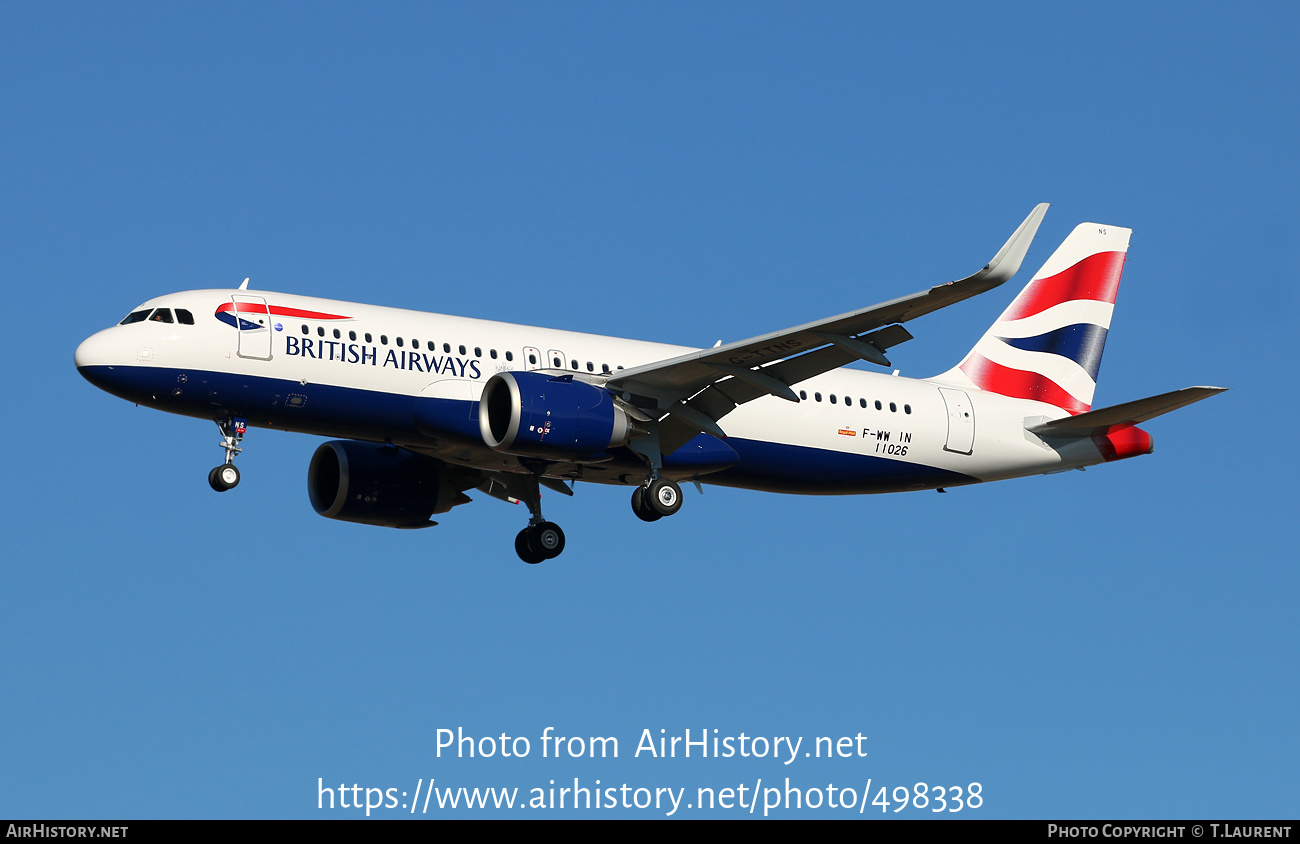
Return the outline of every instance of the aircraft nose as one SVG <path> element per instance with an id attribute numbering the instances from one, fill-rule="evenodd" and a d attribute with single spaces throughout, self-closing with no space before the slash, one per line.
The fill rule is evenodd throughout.
<path id="1" fill-rule="evenodd" d="M 124 378 L 129 371 L 130 358 L 124 353 L 121 335 L 108 328 L 95 334 L 83 341 L 74 352 L 74 361 L 78 371 L 86 380 L 95 386 L 113 394 L 125 397 L 124 391 L 129 385 Z"/>
<path id="2" fill-rule="evenodd" d="M 121 362 L 114 360 L 113 349 L 114 344 L 108 335 L 110 330 L 105 330 L 96 333 L 82 342 L 77 348 L 74 354 L 74 362 L 77 368 L 85 376 L 87 367 L 103 366 Z"/>

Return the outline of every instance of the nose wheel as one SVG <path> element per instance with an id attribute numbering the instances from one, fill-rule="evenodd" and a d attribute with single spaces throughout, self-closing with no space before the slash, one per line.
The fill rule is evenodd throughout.
<path id="1" fill-rule="evenodd" d="M 234 457 L 242 451 L 240 444 L 246 431 L 246 421 L 236 416 L 215 420 L 223 436 L 220 444 L 226 453 L 225 462 L 210 471 L 208 479 L 211 488 L 219 493 L 235 488 L 240 480 L 240 472 L 234 464 Z"/>
<path id="2" fill-rule="evenodd" d="M 233 488 L 239 484 L 240 474 L 235 464 L 229 463 L 212 469 L 208 478 L 209 483 L 214 491 L 223 492 Z"/>

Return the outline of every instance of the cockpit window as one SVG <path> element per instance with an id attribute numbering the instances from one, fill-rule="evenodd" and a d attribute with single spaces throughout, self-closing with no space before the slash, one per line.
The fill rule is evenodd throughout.
<path id="1" fill-rule="evenodd" d="M 173 323 L 173 318 L 170 309 L 166 308 L 158 308 L 149 319 L 152 321 L 170 324 Z"/>
<path id="2" fill-rule="evenodd" d="M 175 311 L 177 320 L 180 324 L 189 325 L 194 325 L 194 319 L 191 312 L 185 309 L 177 309 Z"/>
<path id="3" fill-rule="evenodd" d="M 145 320 L 151 312 L 152 309 L 145 309 L 143 310 L 135 311 L 131 313 L 120 322 L 119 325 L 125 325 L 139 322 Z"/>

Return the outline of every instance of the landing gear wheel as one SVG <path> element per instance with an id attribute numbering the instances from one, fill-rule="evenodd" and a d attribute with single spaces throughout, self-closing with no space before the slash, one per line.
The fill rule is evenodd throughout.
<path id="1" fill-rule="evenodd" d="M 657 479 L 651 482 L 643 497 L 649 508 L 660 516 L 671 516 L 680 510 L 682 503 L 682 492 L 680 488 L 675 482 L 661 479 Z"/>
<path id="2" fill-rule="evenodd" d="M 516 536 L 515 549 L 517 554 L 526 563 L 537 564 L 547 559 L 558 557 L 565 547 L 565 539 L 563 531 L 556 524 L 549 522 L 540 522 L 524 529 Z"/>
<path id="3" fill-rule="evenodd" d="M 565 538 L 562 530 L 556 524 L 549 522 L 541 522 L 525 530 L 526 542 L 531 550 L 542 555 L 542 559 L 551 559 L 559 556 L 565 548 Z"/>
<path id="4" fill-rule="evenodd" d="M 530 548 L 527 539 L 528 527 L 517 534 L 515 541 L 515 549 L 518 556 L 526 563 L 534 565 L 543 561 L 547 557 L 536 553 Z"/>
<path id="5" fill-rule="evenodd" d="M 655 522 L 663 516 L 648 507 L 644 494 L 644 487 L 638 486 L 633 491 L 631 500 L 632 508 L 637 517 L 646 522 Z"/>
<path id="6" fill-rule="evenodd" d="M 240 474 L 234 463 L 228 463 L 214 468 L 209 474 L 208 482 L 214 491 L 223 492 L 236 487 L 240 480 Z"/>

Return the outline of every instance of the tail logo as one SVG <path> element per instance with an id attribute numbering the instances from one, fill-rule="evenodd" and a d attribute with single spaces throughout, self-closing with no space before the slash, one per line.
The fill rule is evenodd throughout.
<path id="1" fill-rule="evenodd" d="M 1127 249 L 1129 230 L 1085 224 L 1074 231 L 960 364 L 959 369 L 977 388 L 1007 396 L 1046 402 L 1076 415 L 1090 409 Z"/>

